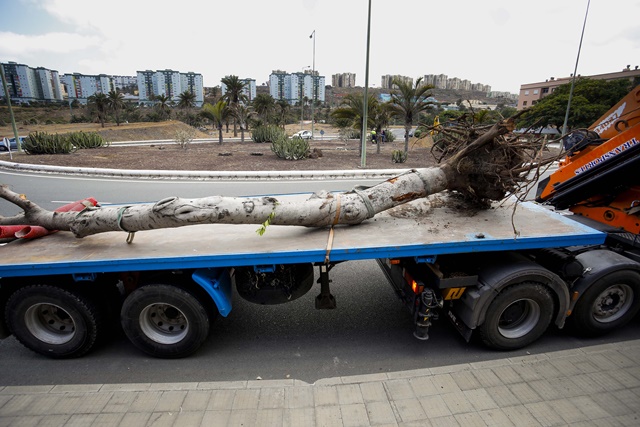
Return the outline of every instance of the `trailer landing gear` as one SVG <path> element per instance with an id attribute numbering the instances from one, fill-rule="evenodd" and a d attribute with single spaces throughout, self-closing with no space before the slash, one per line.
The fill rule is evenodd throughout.
<path id="1" fill-rule="evenodd" d="M 429 339 L 429 328 L 432 324 L 431 320 L 437 320 L 439 316 L 435 309 L 440 308 L 443 306 L 442 300 L 439 300 L 434 291 L 430 288 L 426 288 L 421 295 L 420 309 L 417 313 L 415 322 L 416 328 L 413 334 L 415 338 L 425 341 Z"/>
<path id="2" fill-rule="evenodd" d="M 321 290 L 320 294 L 316 297 L 315 304 L 316 309 L 336 309 L 336 301 L 334 296 L 330 292 L 330 285 L 331 281 L 328 274 L 335 264 L 319 264 L 319 270 L 320 276 L 317 282 L 321 284 Z"/>

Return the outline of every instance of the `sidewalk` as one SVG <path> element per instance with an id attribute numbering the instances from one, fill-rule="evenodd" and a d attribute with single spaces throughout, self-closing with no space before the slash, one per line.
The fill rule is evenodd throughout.
<path id="1" fill-rule="evenodd" d="M 640 426 L 640 340 L 623 342 L 522 357 L 410 371 L 323 379 L 312 385 L 296 380 L 275 380 L 195 383 L 16 386 L 0 387 L 0 426 L 300 426 L 566 426 Z"/>

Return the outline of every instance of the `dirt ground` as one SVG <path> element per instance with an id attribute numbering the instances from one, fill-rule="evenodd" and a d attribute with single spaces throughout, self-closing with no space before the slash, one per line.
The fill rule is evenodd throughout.
<path id="1" fill-rule="evenodd" d="M 77 167 L 146 170 L 260 171 L 275 170 L 340 170 L 361 168 L 361 159 L 358 140 L 348 140 L 316 138 L 309 146 L 322 152 L 320 157 L 295 161 L 280 159 L 271 150 L 270 144 L 253 143 L 249 134 L 245 134 L 245 142 L 229 141 L 233 134 L 231 130 L 223 135 L 223 143 L 191 143 L 186 150 L 174 143 L 129 146 L 111 145 L 103 148 L 79 150 L 71 154 L 41 155 L 13 154 L 13 161 L 20 163 Z M 98 125 L 78 124 L 55 128 L 48 124 L 41 129 L 23 127 L 19 132 L 21 136 L 36 130 L 52 133 L 79 130 L 100 132 L 110 142 L 139 140 L 174 139 L 176 130 L 185 125 L 179 122 L 130 124 L 107 126 L 104 130 Z M 404 140 L 378 145 L 367 143 L 366 169 L 401 169 L 427 167 L 435 164 L 427 143 L 411 138 L 408 160 L 404 163 L 392 163 L 392 150 L 403 150 Z M 337 135 L 337 130 L 325 125 L 316 125 L 315 132 L 319 133 L 322 128 L 326 135 Z M 196 133 L 196 138 L 217 138 L 217 131 L 208 130 Z M 287 132 L 291 134 L 300 130 L 300 124 L 288 126 Z M 1 160 L 9 160 L 8 156 L 2 155 Z"/>

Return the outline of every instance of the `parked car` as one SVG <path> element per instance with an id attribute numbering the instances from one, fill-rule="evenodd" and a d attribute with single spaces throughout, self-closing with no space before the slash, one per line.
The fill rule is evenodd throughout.
<path id="1" fill-rule="evenodd" d="M 4 152 L 8 151 L 10 146 L 11 151 L 13 151 L 17 150 L 17 146 L 15 138 L 9 138 L 3 137 L 5 138 L 0 139 L 0 151 L 4 151 Z M 24 142 L 25 137 L 19 137 L 20 139 L 21 147 Z"/>
<path id="2" fill-rule="evenodd" d="M 300 137 L 300 138 L 309 140 L 313 138 L 311 131 L 306 130 L 302 130 L 292 135 L 292 139 L 294 137 Z"/>

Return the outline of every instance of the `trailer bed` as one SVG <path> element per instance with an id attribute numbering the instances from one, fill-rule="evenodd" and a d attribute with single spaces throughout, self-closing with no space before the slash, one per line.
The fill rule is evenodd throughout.
<path id="1" fill-rule="evenodd" d="M 0 277 L 180 269 L 307 263 L 337 262 L 351 260 L 409 257 L 424 257 L 458 253 L 518 250 L 600 244 L 605 241 L 605 234 L 531 202 L 520 204 L 514 213 L 511 203 L 484 210 L 470 210 L 449 196 L 437 195 L 426 199 L 418 200 L 377 215 L 357 226 L 336 226 L 331 240 L 329 227 L 320 229 L 295 226 L 269 226 L 262 237 L 256 233 L 257 225 L 238 225 L 216 224 L 137 232 L 131 245 L 126 243 L 127 232 L 109 232 L 78 239 L 70 233 L 60 232 L 35 240 L 12 242 L 0 248 Z"/>

